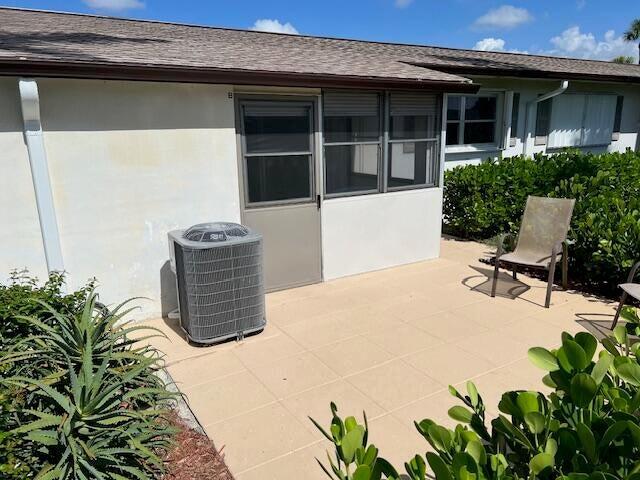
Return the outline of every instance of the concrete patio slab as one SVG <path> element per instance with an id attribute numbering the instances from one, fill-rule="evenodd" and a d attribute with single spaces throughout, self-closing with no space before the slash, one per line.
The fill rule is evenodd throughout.
<path id="1" fill-rule="evenodd" d="M 196 416 L 219 448 L 224 447 L 227 464 L 239 480 L 304 478 L 309 479 L 324 478 L 313 457 L 326 458 L 323 451 L 330 446 L 306 417 L 311 416 L 326 426 L 330 420 L 329 401 L 336 401 L 340 414 L 361 417 L 364 409 L 370 421 L 371 438 L 383 455 L 401 468 L 403 463 L 416 453 L 423 453 L 429 448 L 413 427 L 413 421 L 429 418 L 452 426 L 446 411 L 457 402 L 446 390 L 450 383 L 463 390 L 467 379 L 475 381 L 487 405 L 487 416 L 497 415 L 497 402 L 502 391 L 513 389 L 544 389 L 541 380 L 543 373 L 528 363 L 527 348 L 538 345 L 550 347 L 559 344 L 561 331 L 603 330 L 612 319 L 615 305 L 572 291 L 554 290 L 551 308 L 544 309 L 545 281 L 520 275 L 514 281 L 509 272 L 501 271 L 497 298 L 489 298 L 492 268 L 479 260 L 491 254 L 492 248 L 482 244 L 443 238 L 439 259 L 269 294 L 267 298 L 267 328 L 261 334 L 209 347 L 188 346 L 176 322 L 163 319 L 147 322 L 165 332 L 167 337 L 150 340 L 165 353 L 169 372 L 185 394 Z"/>

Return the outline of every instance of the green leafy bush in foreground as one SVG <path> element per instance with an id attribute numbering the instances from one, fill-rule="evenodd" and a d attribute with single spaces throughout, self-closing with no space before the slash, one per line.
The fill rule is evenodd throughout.
<path id="1" fill-rule="evenodd" d="M 164 419 L 171 395 L 155 372 L 161 367 L 160 354 L 131 335 L 143 328 L 122 323 L 123 318 L 131 309 L 126 309 L 126 302 L 110 311 L 97 304 L 97 295 L 91 290 L 83 290 L 71 296 L 53 295 L 57 308 L 41 300 L 40 290 L 18 311 L 31 310 L 32 316 L 15 316 L 12 320 L 21 324 L 13 328 L 22 334 L 3 346 L 0 356 L 0 370 L 4 372 L 0 384 L 0 424 L 3 428 L 0 438 L 0 473 L 17 478 L 60 479 L 152 479 L 162 470 L 161 453 L 171 442 L 173 430 Z"/>
<path id="2" fill-rule="evenodd" d="M 569 236 L 577 242 L 570 248 L 570 276 L 585 286 L 605 294 L 616 293 L 615 288 L 626 276 L 630 267 L 640 258 L 640 153 L 630 151 L 597 155 L 569 150 L 555 155 L 537 155 L 533 158 L 516 157 L 454 168 L 445 173 L 443 214 L 445 231 L 464 238 L 487 239 L 504 232 L 517 233 L 527 196 L 531 195 L 576 198 L 576 203 Z"/>
<path id="3" fill-rule="evenodd" d="M 573 336 L 563 332 L 561 348 L 551 351 L 538 347 L 529 350 L 530 361 L 547 372 L 542 382 L 553 390 L 550 394 L 531 391 L 512 391 L 504 393 L 499 404 L 500 415 L 487 425 L 482 397 L 472 382 L 467 382 L 467 391 L 464 395 L 451 386 L 450 391 L 462 404 L 449 409 L 449 416 L 460 423 L 452 430 L 427 419 L 415 423 L 416 428 L 432 448 L 425 456 L 417 455 L 404 464 L 406 475 L 413 480 L 424 480 L 428 474 L 439 480 L 505 480 L 528 479 L 599 480 L 640 480 L 640 382 L 639 343 L 632 344 L 624 326 L 616 327 L 613 337 L 604 339 L 599 354 L 597 341 L 590 333 L 582 332 Z M 328 455 L 328 465 L 320 464 L 329 477 L 341 480 L 372 480 L 401 478 L 397 470 L 380 456 L 375 446 L 367 444 L 368 427 L 358 423 L 353 416 L 342 420 L 337 414 L 337 408 L 332 404 L 333 419 L 328 433 L 315 423 L 334 445 L 334 455 Z"/>

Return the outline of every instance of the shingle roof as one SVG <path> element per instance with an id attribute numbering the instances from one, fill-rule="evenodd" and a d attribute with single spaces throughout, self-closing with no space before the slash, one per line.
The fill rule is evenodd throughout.
<path id="1" fill-rule="evenodd" d="M 503 74 L 560 77 L 577 75 L 589 78 L 640 82 L 640 67 L 603 62 L 408 45 L 279 34 L 84 15 L 6 8 L 0 8 L 0 73 L 47 74 L 58 65 L 57 74 L 72 76 L 81 71 L 84 76 L 104 76 L 113 77 L 115 69 L 143 69 L 148 72 L 173 71 L 186 71 L 212 75 L 217 72 L 270 75 L 289 78 L 328 78 L 424 85 L 457 86 L 469 89 L 470 80 L 459 75 L 496 72 Z"/>

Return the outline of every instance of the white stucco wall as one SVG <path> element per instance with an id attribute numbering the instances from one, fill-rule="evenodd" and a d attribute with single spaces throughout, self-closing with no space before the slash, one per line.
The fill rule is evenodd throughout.
<path id="1" fill-rule="evenodd" d="M 538 95 L 558 88 L 561 82 L 557 80 L 529 80 L 504 78 L 476 77 L 475 81 L 481 84 L 484 91 L 501 92 L 512 91 L 520 93 L 520 103 L 518 123 L 518 136 L 514 146 L 507 145 L 505 149 L 493 148 L 476 149 L 472 146 L 458 147 L 447 147 L 445 168 L 450 169 L 460 165 L 477 164 L 489 158 L 495 158 L 519 155 L 523 153 L 523 141 L 526 136 L 525 130 L 525 116 L 526 104 L 535 100 Z M 623 153 L 627 148 L 636 149 L 640 148 L 638 131 L 640 131 L 640 86 L 616 83 L 588 82 L 570 81 L 567 92 L 606 93 L 624 96 L 620 137 L 606 146 L 588 148 L 584 149 L 595 153 L 619 151 Z M 528 129 L 530 136 L 528 150 L 528 154 L 541 153 L 553 153 L 554 149 L 547 149 L 546 145 L 535 145 L 532 137 L 535 128 L 536 110 L 535 104 L 530 111 Z M 502 122 L 502 117 L 499 111 L 498 118 L 498 124 Z"/>
<path id="2" fill-rule="evenodd" d="M 17 78 L 0 77 L 0 281 L 6 281 L 11 269 L 28 269 L 31 274 L 43 279 L 47 272 L 30 169 L 29 158 L 24 141 Z"/>
<path id="3" fill-rule="evenodd" d="M 77 287 L 93 276 L 99 280 L 101 300 L 112 304 L 137 295 L 150 298 L 139 302 L 142 307 L 139 318 L 157 315 L 176 305 L 173 280 L 168 269 L 167 231 L 199 222 L 218 220 L 235 221 L 240 220 L 233 100 L 228 98 L 229 86 L 82 80 L 39 79 L 39 86 L 43 129 L 64 260 L 71 288 Z M 18 210 L 2 208 L 3 225 L 19 225 L 26 238 L 10 239 L 4 227 L 0 238 L 3 274 L 7 267 L 27 264 L 36 270 L 44 265 L 26 153 L 18 143 L 22 133 L 4 133 L 0 134 L 0 147 L 15 176 L 9 181 L 0 176 L 15 193 L 0 192 L 9 205 L 20 205 Z M 10 90 L 13 98 L 9 115 L 15 116 L 17 91 L 14 81 L 0 91 Z M 18 254 L 4 252 L 16 244 Z"/>
<path id="4" fill-rule="evenodd" d="M 325 280 L 438 257 L 440 237 L 442 204 L 442 188 L 431 188 L 324 200 L 322 208 L 323 272 Z"/>

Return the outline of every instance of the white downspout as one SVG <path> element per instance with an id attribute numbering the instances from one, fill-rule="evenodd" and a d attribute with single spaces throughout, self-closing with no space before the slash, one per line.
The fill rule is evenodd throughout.
<path id="1" fill-rule="evenodd" d="M 525 139 L 523 147 L 523 155 L 527 156 L 528 152 L 528 148 L 530 136 L 529 127 L 529 120 L 531 113 L 533 105 L 537 105 L 539 103 L 559 95 L 565 92 L 569 85 L 569 81 L 564 79 L 561 83 L 560 87 L 536 98 L 535 100 L 527 102 L 525 112 Z"/>
<path id="2" fill-rule="evenodd" d="M 38 212 L 40 226 L 48 272 L 63 271 L 64 267 L 60 241 L 48 168 L 40 117 L 39 97 L 37 84 L 34 79 L 19 79 L 19 88 L 24 129 L 24 136 L 27 147 Z"/>

